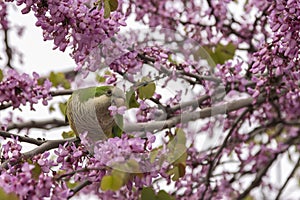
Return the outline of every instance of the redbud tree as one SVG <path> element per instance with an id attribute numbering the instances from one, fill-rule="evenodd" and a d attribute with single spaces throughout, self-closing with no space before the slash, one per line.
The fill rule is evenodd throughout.
<path id="1" fill-rule="evenodd" d="M 71 199 L 83 195 L 94 196 L 100 199 L 157 199 L 161 200 L 178 199 L 279 199 L 284 197 L 297 198 L 288 188 L 298 188 L 299 177 L 300 85 L 299 55 L 300 49 L 300 2 L 296 0 L 250 0 L 246 1 L 214 0 L 28 0 L 1 0 L 0 5 L 0 28 L 3 40 L 1 58 L 6 64 L 1 65 L 0 78 L 0 103 L 1 117 L 1 144 L 0 199 Z M 126 110 L 110 106 L 111 115 L 124 114 L 123 135 L 97 142 L 91 154 L 88 141 L 77 139 L 64 119 L 65 101 L 76 89 L 92 86 L 110 85 L 119 86 L 126 95 Z M 41 29 L 44 40 L 52 42 L 54 51 L 70 51 L 76 66 L 68 71 L 51 71 L 47 74 L 26 74 L 21 71 L 22 64 L 15 61 L 20 52 L 18 45 L 8 36 L 13 32 L 19 32 L 13 21 L 8 20 L 10 6 L 18 7 L 22 14 L 34 13 L 36 29 Z M 30 120 L 28 113 L 14 114 L 29 106 L 31 112 L 37 112 L 42 105 L 50 111 L 41 115 L 50 116 L 46 121 Z M 32 134 L 33 130 L 42 133 L 37 137 Z M 53 119 L 51 112 L 57 113 Z M 53 139 L 53 131 L 57 137 Z"/>

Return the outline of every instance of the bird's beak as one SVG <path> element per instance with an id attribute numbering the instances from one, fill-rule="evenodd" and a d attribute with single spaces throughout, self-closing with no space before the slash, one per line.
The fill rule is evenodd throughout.
<path id="1" fill-rule="evenodd" d="M 126 104 L 126 98 L 124 92 L 119 88 L 115 87 L 112 93 L 112 105 L 114 105 L 118 107 L 125 106 Z"/>
<path id="2" fill-rule="evenodd" d="M 121 98 L 113 98 L 112 103 L 112 105 L 114 105 L 118 107 L 125 106 L 125 99 Z"/>

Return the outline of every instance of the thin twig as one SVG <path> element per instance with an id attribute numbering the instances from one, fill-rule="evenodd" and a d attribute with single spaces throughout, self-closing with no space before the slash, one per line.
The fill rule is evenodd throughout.
<path id="1" fill-rule="evenodd" d="M 210 183 L 211 176 L 215 167 L 215 166 L 219 165 L 217 164 L 220 160 L 220 158 L 219 157 L 221 153 L 226 146 L 229 139 L 235 130 L 239 128 L 238 124 L 241 122 L 244 117 L 250 110 L 250 108 L 249 108 L 245 110 L 244 110 L 242 114 L 236 119 L 230 130 L 222 143 L 222 144 L 218 149 L 216 153 L 215 152 L 214 157 L 210 162 L 209 168 L 206 177 L 206 187 L 204 191 L 203 190 L 202 198 L 206 196 L 205 195 L 208 189 L 208 187 Z"/>
<path id="2" fill-rule="evenodd" d="M 21 142 L 26 142 L 32 144 L 38 145 L 39 146 L 46 142 L 43 140 L 39 140 L 24 136 L 23 136 L 16 134 L 11 133 L 4 131 L 0 131 L 0 136 L 4 138 L 19 138 L 17 139 Z"/>
<path id="3" fill-rule="evenodd" d="M 84 168 L 77 170 L 75 170 L 71 172 L 59 175 L 57 178 L 54 179 L 59 180 L 65 177 L 72 176 L 77 173 L 82 172 L 86 172 L 94 170 L 99 171 L 107 168 L 105 167 L 101 167 L 97 168 Z"/>
<path id="4" fill-rule="evenodd" d="M 78 185 L 73 189 L 72 188 L 72 193 L 68 198 L 68 199 L 72 198 L 75 194 L 85 187 L 91 184 L 92 182 L 88 180 L 87 180 L 83 182 Z"/>
<path id="5" fill-rule="evenodd" d="M 12 103 L 4 103 L 6 104 L 1 104 L 0 106 L 0 110 L 3 110 L 12 106 Z"/>
<path id="6" fill-rule="evenodd" d="M 31 158 L 36 155 L 43 153 L 46 151 L 56 148 L 58 148 L 60 144 L 61 145 L 65 144 L 66 142 L 70 143 L 78 141 L 78 138 L 72 138 L 68 139 L 52 140 L 47 140 L 45 141 L 37 147 L 30 151 L 23 153 L 20 158 L 16 161 L 12 162 L 11 160 L 6 160 L 6 161 L 2 163 L 1 168 L 3 168 L 7 169 L 10 165 L 14 165 L 19 162 L 23 159 L 26 159 Z"/>
<path id="7" fill-rule="evenodd" d="M 73 90 L 58 90 L 56 91 L 52 91 L 51 94 L 52 97 L 59 96 L 67 95 L 71 95 L 73 92 Z"/>
<path id="8" fill-rule="evenodd" d="M 265 175 L 270 167 L 271 167 L 272 163 L 276 160 L 279 155 L 287 151 L 292 144 L 296 142 L 297 142 L 298 137 L 296 136 L 297 137 L 292 137 L 287 139 L 285 142 L 285 143 L 287 147 L 275 153 L 273 158 L 272 158 L 266 163 L 264 168 L 260 169 L 257 173 L 255 178 L 249 186 L 247 187 L 245 191 L 241 193 L 237 199 L 237 200 L 241 200 L 245 198 L 252 190 L 253 188 L 257 187 L 260 183 L 262 179 L 263 175 L 264 177 Z"/>
<path id="9" fill-rule="evenodd" d="M 184 102 L 174 106 L 171 108 L 170 109 L 171 112 L 174 112 L 180 109 L 183 109 L 190 106 L 199 107 L 204 101 L 209 99 L 211 97 L 208 95 L 204 95 L 195 100 Z"/>
<path id="10" fill-rule="evenodd" d="M 239 196 L 237 199 L 237 200 L 241 200 L 245 198 L 250 192 L 251 190 L 259 185 L 263 176 L 265 176 L 266 173 L 273 163 L 277 158 L 279 154 L 278 152 L 277 154 L 275 154 L 273 158 L 268 161 L 268 163 L 266 163 L 265 167 L 264 167 L 258 171 L 255 178 L 245 191 L 241 194 Z"/>
<path id="11" fill-rule="evenodd" d="M 10 46 L 9 47 L 8 37 L 9 39 L 8 34 L 8 30 L 6 29 L 4 29 L 4 38 L 5 50 L 7 58 L 7 62 L 6 66 L 10 68 L 14 68 L 12 66 L 12 50 Z"/>
<path id="12" fill-rule="evenodd" d="M 53 128 L 62 127 L 62 126 L 66 126 L 68 125 L 64 120 L 54 119 L 48 119 L 50 120 L 36 121 L 32 120 L 32 121 L 25 122 L 16 124 L 17 123 L 10 124 L 8 125 L 7 130 L 8 131 L 15 129 L 22 130 L 22 129 L 31 128 L 37 128 L 41 129 L 50 130 Z"/>

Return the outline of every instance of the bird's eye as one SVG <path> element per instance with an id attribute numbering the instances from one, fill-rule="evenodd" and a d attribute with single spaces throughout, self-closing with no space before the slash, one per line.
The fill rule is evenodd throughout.
<path id="1" fill-rule="evenodd" d="M 107 92 L 107 95 L 110 96 L 112 95 L 112 90 L 109 89 Z"/>

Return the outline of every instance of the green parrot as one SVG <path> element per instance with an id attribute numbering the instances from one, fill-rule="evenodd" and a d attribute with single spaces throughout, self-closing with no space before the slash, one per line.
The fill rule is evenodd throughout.
<path id="1" fill-rule="evenodd" d="M 81 133 L 87 132 L 87 139 L 94 143 L 99 140 L 104 140 L 108 138 L 116 136 L 120 136 L 122 132 L 123 120 L 123 116 L 119 114 L 114 115 L 116 116 L 111 116 L 110 111 L 107 109 L 112 105 L 117 106 L 115 107 L 125 106 L 125 94 L 120 88 L 112 86 L 102 86 L 98 87 L 91 87 L 77 90 L 73 92 L 73 93 L 67 102 L 66 111 L 66 121 L 69 122 L 71 128 L 78 138 Z"/>

